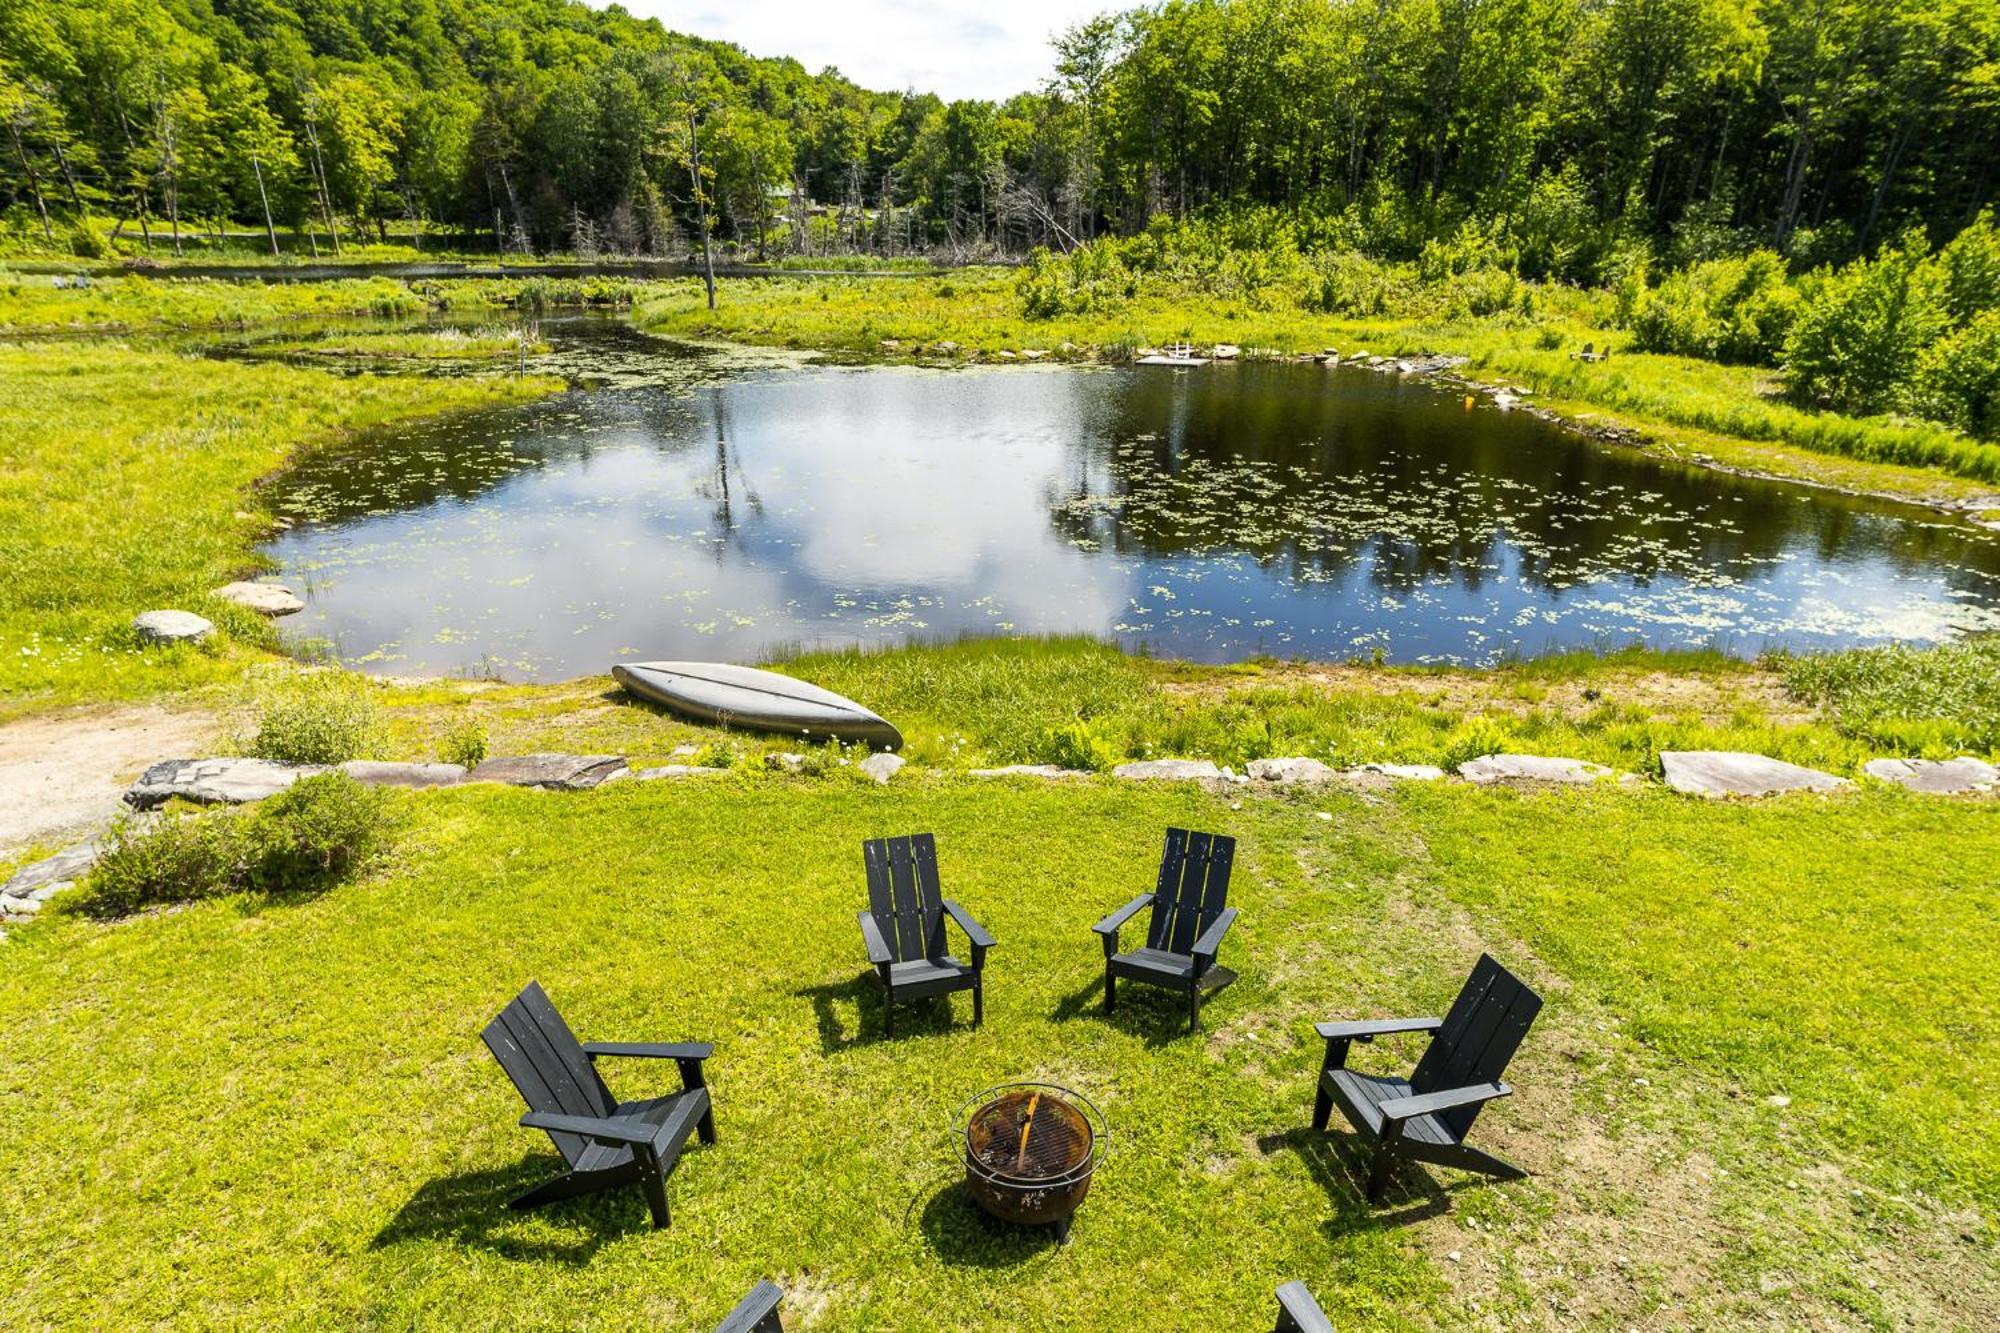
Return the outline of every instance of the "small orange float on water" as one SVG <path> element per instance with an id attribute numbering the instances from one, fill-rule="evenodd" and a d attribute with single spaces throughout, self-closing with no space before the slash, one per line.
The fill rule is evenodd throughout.
<path id="1" fill-rule="evenodd" d="M 1474 407 L 1476 403 L 1476 395 L 1467 394 L 1463 400 L 1463 407 L 1468 410 Z"/>

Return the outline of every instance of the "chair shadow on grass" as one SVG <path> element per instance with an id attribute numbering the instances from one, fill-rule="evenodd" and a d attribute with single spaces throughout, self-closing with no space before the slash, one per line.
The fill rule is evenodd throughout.
<path id="1" fill-rule="evenodd" d="M 1328 1196 L 1334 1212 L 1325 1227 L 1331 1235 L 1342 1235 L 1357 1231 L 1395 1229 L 1438 1216 L 1448 1210 L 1452 1193 L 1479 1185 L 1477 1179 L 1448 1187 L 1440 1184 L 1424 1165 L 1406 1160 L 1398 1162 L 1379 1205 L 1370 1206 L 1364 1194 L 1373 1156 L 1373 1143 L 1336 1128 L 1321 1132 L 1302 1126 L 1284 1132 L 1262 1135 L 1257 1142 L 1258 1150 L 1267 1156 L 1284 1149 L 1298 1154 Z"/>
<path id="2" fill-rule="evenodd" d="M 411 1241 L 442 1240 L 485 1251 L 510 1260 L 561 1263 L 576 1266 L 586 1265 L 605 1242 L 650 1227 L 650 1216 L 638 1189 L 615 1189 L 522 1212 L 508 1207 L 510 1200 L 561 1173 L 563 1160 L 552 1153 L 530 1153 L 509 1166 L 466 1171 L 434 1178 L 419 1188 L 371 1241 L 372 1248 L 385 1248 Z"/>
<path id="3" fill-rule="evenodd" d="M 848 980 L 795 989 L 794 996 L 812 1001 L 822 1053 L 830 1056 L 860 1044 L 911 1039 L 944 1033 L 971 1024 L 970 997 L 961 997 L 963 1012 L 954 1011 L 951 994 L 899 1003 L 896 1013 L 896 1030 L 892 1037 L 885 1030 L 885 994 L 873 973 L 865 973 Z M 843 1022 L 842 1008 L 852 1004 L 854 1012 L 852 1024 Z"/>
<path id="4" fill-rule="evenodd" d="M 916 1225 L 933 1253 L 946 1265 L 996 1270 L 1017 1268 L 1034 1257 L 1060 1249 L 1054 1227 L 1012 1224 L 987 1215 L 968 1194 L 961 1176 L 940 1174 L 921 1185 L 912 1198 L 908 1212 L 915 1212 L 921 1206 Z M 1079 1229 L 1089 1222 L 1079 1221 Z"/>
<path id="5" fill-rule="evenodd" d="M 1228 991 L 1235 978 L 1203 993 L 1203 1026 L 1191 1034 L 1188 1029 L 1187 1004 L 1185 993 L 1122 979 L 1118 984 L 1116 1008 L 1108 1015 L 1103 1012 L 1103 978 L 1099 973 L 1090 983 L 1061 999 L 1050 1014 L 1051 1021 L 1060 1023 L 1084 1018 L 1107 1023 L 1129 1035 L 1141 1038 L 1149 1049 L 1161 1049 L 1189 1039 L 1201 1040 L 1207 1025 L 1209 1004 Z"/>

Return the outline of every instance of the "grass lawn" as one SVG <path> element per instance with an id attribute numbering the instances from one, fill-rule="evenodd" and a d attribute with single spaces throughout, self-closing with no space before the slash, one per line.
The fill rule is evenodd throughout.
<path id="1" fill-rule="evenodd" d="M 1870 794 L 1730 809 L 1649 793 L 1408 792 L 1242 800 L 1163 788 L 728 778 L 560 795 L 487 787 L 413 798 L 405 850 L 387 871 L 310 901 L 224 900 L 108 925 L 64 913 L 12 939 L 0 985 L 0 1109 L 15 1151 L 0 1202 L 0 1323 L 525 1327 L 708 1327 L 761 1275 L 790 1287 L 794 1328 L 1125 1329 L 1261 1326 L 1278 1281 L 1307 1279 L 1342 1327 L 1981 1327 L 2000 1315 L 1993 1251 L 2000 1162 L 1990 1135 L 2000 1007 L 1981 979 L 2000 889 L 2000 808 Z M 1519 969 L 1549 1003 L 1476 1138 L 1535 1173 L 1512 1186 L 1441 1171 L 1403 1175 L 1380 1212 L 1360 1206 L 1350 1146 L 1306 1132 L 1320 1017 L 1438 1011 L 1482 947 Z M 672 1183 L 675 1226 L 652 1232 L 636 1190 L 515 1216 L 503 1201 L 557 1169 L 477 1032 L 529 978 L 540 979 L 585 1040 L 711 1038 L 720 1144 L 690 1149 Z M 1069 1082 L 1106 1107 L 1113 1149 L 1065 1251 L 1040 1234 L 988 1224 L 960 1194 L 943 1131 L 954 1108 L 979 1087 L 1024 1076 Z M 1136 988 L 1107 1021 L 1091 921 L 1149 883 L 1166 823 L 1236 832 L 1238 925 L 1223 953 L 1243 978 L 1211 1002 L 1200 1037 L 1181 1036 L 1174 1000 Z M 933 828 L 947 885 L 994 933 L 985 1028 L 917 1008 L 887 1041 L 857 932 L 860 837 Z M 673 1077 L 640 1065 L 608 1072 L 626 1096 Z M 1385 1071 L 1415 1059 L 1415 1047 L 1384 1042 L 1356 1059 Z M 1593 858 L 1589 847 L 1701 848 Z"/>
<path id="2" fill-rule="evenodd" d="M 348 377 L 286 366 L 241 364 L 105 342 L 0 345 L 0 391 L 10 408 L 0 419 L 0 565 L 9 570 L 0 591 L 0 715 L 81 700 L 131 697 L 233 676 L 241 665 L 232 643 L 269 644 L 273 637 L 260 618 L 208 598 L 212 588 L 256 569 L 252 546 L 272 521 L 252 485 L 295 451 L 341 434 L 412 416 L 520 400 L 561 387 L 549 378 Z M 227 632 L 212 646 L 140 650 L 128 627 L 135 612 L 175 606 L 207 615 Z"/>

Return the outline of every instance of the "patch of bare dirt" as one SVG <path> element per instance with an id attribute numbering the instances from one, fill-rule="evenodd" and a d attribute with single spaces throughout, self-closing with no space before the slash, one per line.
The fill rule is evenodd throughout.
<path id="1" fill-rule="evenodd" d="M 120 798 L 127 785 L 147 766 L 162 759 L 196 757 L 216 736 L 222 725 L 212 712 L 141 706 L 73 711 L 29 717 L 0 724 L 0 853 L 81 833 L 111 818 L 122 808 Z"/>

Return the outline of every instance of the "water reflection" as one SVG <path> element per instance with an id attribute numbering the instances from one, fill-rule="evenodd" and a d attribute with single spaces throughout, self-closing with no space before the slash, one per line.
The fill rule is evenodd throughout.
<path id="1" fill-rule="evenodd" d="M 1178 656 L 1221 661 L 1262 653 L 1335 658 L 1379 650 L 1393 660 L 1489 661 L 1501 653 L 1605 642 L 1817 647 L 1888 638 L 1930 639 L 1997 622 L 2000 544 L 1973 529 L 1905 510 L 1671 466 L 1587 444 L 1523 415 L 1473 411 L 1413 381 L 1307 366 L 1225 365 L 1192 372 L 1023 368 L 946 372 L 904 369 L 744 371 L 708 352 L 668 350 L 628 333 L 554 330 L 558 357 L 616 365 L 603 388 L 367 440 L 309 462 L 287 481 L 288 501 L 310 520 L 275 543 L 286 573 L 306 586 L 312 605 L 294 624 L 332 638 L 348 659 L 408 673 L 495 666 L 513 676 L 548 679 L 599 670 L 622 654 L 752 659 L 784 643 L 876 643 L 965 632 L 1089 631 Z"/>

